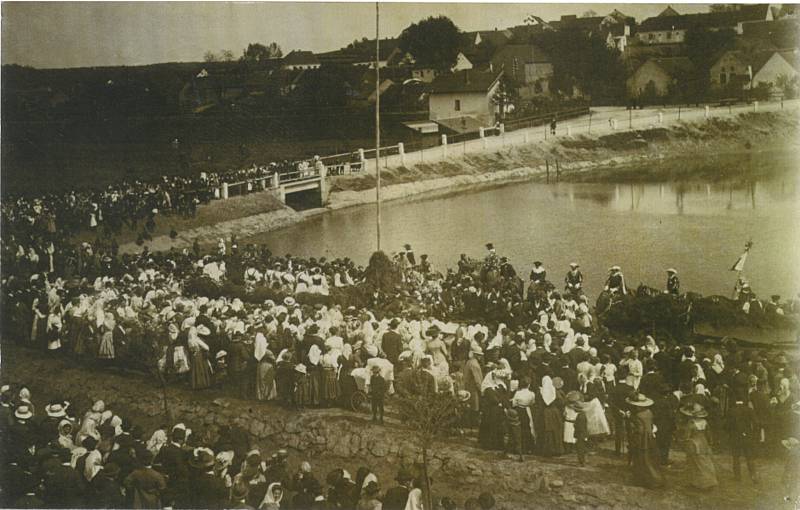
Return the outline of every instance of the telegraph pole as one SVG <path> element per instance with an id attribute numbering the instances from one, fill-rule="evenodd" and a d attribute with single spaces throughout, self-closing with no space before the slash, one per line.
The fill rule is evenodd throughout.
<path id="1" fill-rule="evenodd" d="M 380 81 L 379 60 L 380 41 L 379 32 L 379 2 L 376 2 L 376 46 L 375 65 L 376 87 L 375 117 L 376 151 L 376 218 L 377 250 L 380 251 L 381 247 L 381 195 L 380 197 L 381 185 L 380 152 Z"/>

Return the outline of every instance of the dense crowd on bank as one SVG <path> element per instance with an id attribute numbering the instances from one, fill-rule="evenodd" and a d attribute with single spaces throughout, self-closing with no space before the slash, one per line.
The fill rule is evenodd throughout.
<path id="1" fill-rule="evenodd" d="M 780 353 L 743 351 L 732 342 L 710 350 L 647 336 L 620 341 L 596 324 L 581 289 L 583 277 L 576 263 L 566 272 L 564 293 L 555 289 L 541 263 L 534 264 L 526 283 L 491 244 L 482 262 L 461 258 L 457 268 L 444 274 L 434 271 L 425 255 L 418 260 L 408 245 L 391 263 L 401 282 L 392 296 L 377 288 L 361 306 L 343 306 L 332 300 L 341 289 L 366 287 L 370 271 L 349 261 L 275 256 L 261 246 L 239 247 L 235 240 L 221 240 L 213 254 L 192 250 L 98 258 L 90 245 L 76 261 L 56 255 L 45 264 L 32 265 L 10 256 L 17 252 L 13 244 L 2 246 L 14 270 L 4 280 L 4 328 L 17 342 L 45 353 L 99 365 L 152 366 L 172 384 L 183 384 L 199 391 L 218 386 L 238 397 L 269 401 L 297 409 L 336 406 L 351 407 L 356 392 L 369 398 L 374 422 L 384 422 L 384 403 L 391 405 L 392 395 L 446 393 L 461 402 L 458 431 L 476 431 L 479 446 L 520 457 L 575 455 L 581 464 L 592 461 L 587 456 L 602 439 L 613 437 L 616 451 L 627 458 L 636 484 L 661 488 L 673 447 L 686 449 L 693 484 L 706 489 L 716 486 L 719 474 L 709 456 L 717 448 L 732 452 L 734 476 L 740 477 L 739 458 L 744 458 L 752 481 L 758 484 L 757 458 L 764 452 L 784 452 L 787 460 L 786 484 L 791 487 L 796 459 L 800 388 L 797 362 Z M 238 298 L 189 295 L 183 287 L 191 279 L 223 284 L 235 279 L 250 294 L 269 289 L 284 298 L 256 303 Z M 605 287 L 613 295 L 627 292 L 620 267 L 611 267 Z M 679 283 L 670 270 L 665 291 L 676 295 Z M 780 314 L 795 314 L 794 302 L 780 306 Z M 297 301 L 314 295 L 327 298 L 312 304 Z"/>
<path id="2" fill-rule="evenodd" d="M 275 174 L 301 174 L 321 164 L 316 157 L 313 162 L 303 161 L 295 162 L 283 161 L 223 172 L 204 172 L 196 176 L 166 175 L 151 180 L 139 179 L 123 180 L 103 187 L 91 188 L 82 187 L 39 195 L 30 194 L 6 195 L 0 205 L 3 225 L 17 231 L 33 228 L 51 234 L 69 235 L 84 231 L 94 231 L 108 235 L 119 234 L 125 228 L 146 233 L 153 230 L 158 215 L 173 214 L 193 218 L 199 205 L 220 198 L 222 184 L 244 183 L 246 192 L 261 190 L 259 183 Z"/>

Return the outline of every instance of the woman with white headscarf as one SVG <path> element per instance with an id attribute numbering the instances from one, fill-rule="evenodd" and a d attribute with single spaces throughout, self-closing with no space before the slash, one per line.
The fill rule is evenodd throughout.
<path id="1" fill-rule="evenodd" d="M 274 510 L 279 509 L 283 496 L 283 488 L 280 482 L 273 482 L 268 487 L 265 495 L 258 510 Z"/>
<path id="2" fill-rule="evenodd" d="M 190 326 L 188 333 L 188 346 L 191 360 L 190 373 L 191 385 L 193 389 L 204 389 L 211 386 L 212 372 L 208 357 L 209 345 L 200 338 L 200 328 L 205 328 L 201 331 L 204 333 L 208 331 L 206 327 L 201 325 L 200 327 Z"/>
<path id="3" fill-rule="evenodd" d="M 563 454 L 564 420 L 563 416 L 564 402 L 559 396 L 550 376 L 546 374 L 542 379 L 537 406 L 540 411 L 535 414 L 536 435 L 540 454 L 547 456 L 557 456 Z"/>
<path id="4" fill-rule="evenodd" d="M 257 362 L 256 373 L 256 398 L 261 401 L 272 400 L 276 397 L 275 374 L 275 355 L 269 350 L 267 338 L 260 332 L 256 334 L 254 349 L 254 356 Z"/>

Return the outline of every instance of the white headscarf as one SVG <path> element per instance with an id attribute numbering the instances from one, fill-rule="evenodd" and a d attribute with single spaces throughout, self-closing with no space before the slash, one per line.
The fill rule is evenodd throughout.
<path id="1" fill-rule="evenodd" d="M 266 493 L 262 502 L 260 506 L 263 506 L 271 503 L 279 506 L 281 501 L 283 497 L 284 491 L 282 490 L 280 497 L 276 500 L 273 495 L 272 492 L 275 487 L 278 486 L 282 488 L 280 482 L 272 482 L 268 487 Z"/>
<path id="2" fill-rule="evenodd" d="M 266 337 L 260 332 L 256 334 L 255 340 L 254 351 L 254 356 L 257 361 L 261 361 L 268 350 L 268 343 Z"/>
<path id="3" fill-rule="evenodd" d="M 544 376 L 542 379 L 542 385 L 540 389 L 540 394 L 545 404 L 545 405 L 549 405 L 555 400 L 556 396 L 556 390 L 553 384 L 552 380 L 550 376 Z"/>
<path id="4" fill-rule="evenodd" d="M 725 367 L 722 355 L 718 353 L 714 355 L 714 356 L 711 368 L 716 374 L 721 374 Z"/>
<path id="5" fill-rule="evenodd" d="M 309 348 L 308 355 L 308 359 L 310 364 L 315 365 L 319 365 L 321 358 L 322 353 L 319 347 L 315 343 Z"/>

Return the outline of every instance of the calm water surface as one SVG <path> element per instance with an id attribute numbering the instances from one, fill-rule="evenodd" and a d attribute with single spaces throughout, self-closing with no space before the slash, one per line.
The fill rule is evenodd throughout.
<path id="1" fill-rule="evenodd" d="M 704 183 L 635 184 L 559 184 L 521 183 L 439 198 L 391 202 L 383 205 L 382 249 L 390 253 L 401 249 L 404 243 L 411 243 L 418 257 L 425 252 L 439 270 L 455 265 L 460 252 L 476 258 L 485 256 L 484 243 L 493 242 L 501 255 L 506 255 L 518 270 L 527 275 L 535 259 L 543 261 L 550 279 L 560 283 L 571 261 L 581 264 L 587 291 L 593 298 L 601 290 L 608 266 L 621 265 L 629 288 L 642 283 L 663 289 L 668 266 L 678 269 L 683 289 L 709 294 L 730 295 L 736 276 L 730 270 L 748 239 L 755 243 L 744 270 L 757 294 L 790 296 L 800 291 L 800 205 L 797 173 L 792 171 L 770 180 Z M 364 265 L 375 248 L 375 206 L 364 206 L 319 215 L 302 224 L 257 236 L 247 240 L 266 243 L 275 253 L 306 256 L 349 257 Z"/>

